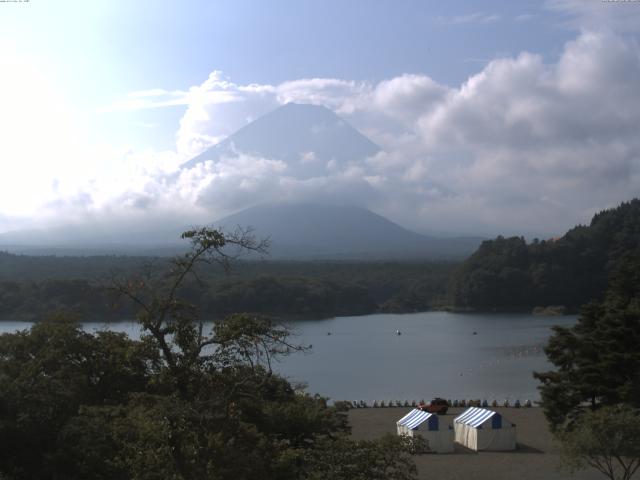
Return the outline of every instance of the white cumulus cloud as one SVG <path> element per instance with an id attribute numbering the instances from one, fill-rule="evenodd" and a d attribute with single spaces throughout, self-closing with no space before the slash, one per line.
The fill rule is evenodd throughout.
<path id="1" fill-rule="evenodd" d="M 157 89 L 133 93 L 114 107 L 149 108 L 171 102 L 184 102 L 185 112 L 176 131 L 175 152 L 119 155 L 110 173 L 54 196 L 37 214 L 49 218 L 126 218 L 128 222 L 211 221 L 239 209 L 265 202 L 295 200 L 352 203 L 370 208 L 416 230 L 483 234 L 514 233 L 557 235 L 578 222 L 586 222 L 595 211 L 634 197 L 640 189 L 640 95 L 640 49 L 634 37 L 616 35 L 609 30 L 586 29 L 566 45 L 556 62 L 550 63 L 541 56 L 526 52 L 493 60 L 457 87 L 442 84 L 423 74 L 403 74 L 376 83 L 336 78 L 295 79 L 278 84 L 237 84 L 216 70 L 203 83 L 175 93 Z M 282 158 L 262 158 L 252 151 L 182 169 L 178 166 L 265 113 L 287 102 L 309 103 L 327 106 L 382 147 L 382 151 L 370 158 L 344 163 L 318 158 L 314 152 L 303 152 L 296 168 L 313 167 L 314 175 L 298 176 Z M 579 10 L 576 2 L 550 2 L 549 6 L 572 12 Z M 0 211 L 0 222 L 8 222 L 7 212 Z"/>

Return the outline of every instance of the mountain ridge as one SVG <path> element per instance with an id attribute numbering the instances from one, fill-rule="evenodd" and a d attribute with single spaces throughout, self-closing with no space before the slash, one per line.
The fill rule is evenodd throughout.
<path id="1" fill-rule="evenodd" d="M 350 205 L 340 205 L 340 197 L 321 190 L 316 193 L 316 203 L 288 203 L 257 205 L 240 211 L 217 222 L 256 228 L 259 234 L 274 239 L 270 258 L 321 259 L 376 259 L 457 258 L 471 254 L 482 239 L 478 237 L 459 237 L 442 239 L 419 234 L 402 227 L 383 217 L 363 208 Z M 242 155 L 258 156 L 285 162 L 285 176 L 304 181 L 309 178 L 326 177 L 333 172 L 362 162 L 381 150 L 377 145 L 325 106 L 288 103 L 247 124 L 221 142 L 185 163 L 184 169 L 208 160 L 216 161 Z M 181 252 L 185 246 L 179 241 L 180 233 L 188 228 L 177 218 L 167 218 L 157 225 L 131 224 L 117 230 L 107 225 L 67 225 L 40 231 L 36 230 L 0 233 L 0 248 L 10 246 L 9 251 L 25 253 L 95 254 L 132 252 L 138 255 L 146 248 L 151 252 Z"/>
<path id="2" fill-rule="evenodd" d="M 403 227 L 367 209 L 351 205 L 330 205 L 306 202 L 298 203 L 264 204 L 251 207 L 219 220 L 215 224 L 230 230 L 239 225 L 253 227 L 256 236 L 270 236 L 272 243 L 270 258 L 331 258 L 368 259 L 451 258 L 459 258 L 470 254 L 483 240 L 479 237 L 464 237 L 440 238 L 419 234 Z"/>
<path id="3" fill-rule="evenodd" d="M 183 168 L 190 168 L 209 159 L 215 161 L 225 157 L 237 157 L 244 154 L 285 161 L 292 174 L 300 179 L 326 172 L 328 162 L 342 163 L 354 160 L 362 160 L 379 152 L 381 148 L 329 109 L 323 106 L 306 104 L 288 103 L 247 124 L 225 139 L 183 164 Z"/>

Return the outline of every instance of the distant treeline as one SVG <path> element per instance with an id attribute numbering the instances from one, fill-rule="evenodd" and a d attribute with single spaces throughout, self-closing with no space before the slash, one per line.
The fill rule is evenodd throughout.
<path id="1" fill-rule="evenodd" d="M 150 265 L 160 268 L 168 266 L 168 259 L 161 257 L 145 257 L 109 255 L 83 256 L 27 255 L 9 253 L 5 251 L 0 251 L 0 281 L 20 281 L 65 280 L 75 280 L 80 279 L 96 281 L 104 281 L 114 274 L 133 274 Z"/>
<path id="2" fill-rule="evenodd" d="M 236 264 L 228 275 L 215 268 L 198 271 L 199 281 L 186 282 L 181 292 L 181 297 L 198 306 L 202 315 L 209 318 L 219 318 L 235 312 L 251 312 L 283 317 L 316 318 L 338 315 L 354 315 L 378 312 L 412 312 L 439 308 L 447 303 L 447 284 L 457 264 L 432 262 L 284 262 L 249 261 Z M 136 312 L 134 305 L 115 296 L 109 289 L 113 277 L 125 278 L 150 269 L 158 272 L 169 267 L 167 258 L 121 257 L 35 257 L 0 253 L 0 319 L 33 320 L 44 318 L 54 312 L 72 313 L 86 321 L 131 318 Z"/>
<path id="3" fill-rule="evenodd" d="M 451 286 L 451 298 L 456 307 L 477 310 L 528 310 L 538 306 L 563 305 L 570 311 L 576 311 L 582 305 L 592 300 L 601 299 L 605 291 L 609 274 L 620 263 L 640 253 L 640 200 L 635 199 L 614 209 L 602 211 L 594 216 L 589 226 L 577 226 L 556 240 L 526 242 L 523 238 L 516 237 L 508 238 L 499 237 L 495 240 L 483 242 L 479 248 L 455 273 Z"/>
<path id="4" fill-rule="evenodd" d="M 354 315 L 381 312 L 403 313 L 446 308 L 482 311 L 531 311 L 534 307 L 561 306 L 557 311 L 576 312 L 584 303 L 602 298 L 610 271 L 626 259 L 640 254 L 640 200 L 635 199 L 616 208 L 595 214 L 589 226 L 577 226 L 558 239 L 527 242 L 521 237 L 503 238 L 483 242 L 477 251 L 463 263 L 433 262 L 246 261 L 235 264 L 229 274 L 214 268 L 197 271 L 199 280 L 183 284 L 182 297 L 198 306 L 204 318 L 219 318 L 235 312 L 251 312 L 283 317 L 316 318 L 338 315 Z M 170 267 L 168 258 L 113 256 L 80 257 L 26 256 L 0 252 L 0 319 L 38 319 L 59 311 L 74 313 L 84 320 L 131 318 L 136 312 L 134 306 L 114 297 L 109 290 L 111 279 L 138 275 L 142 271 L 160 272 Z"/>

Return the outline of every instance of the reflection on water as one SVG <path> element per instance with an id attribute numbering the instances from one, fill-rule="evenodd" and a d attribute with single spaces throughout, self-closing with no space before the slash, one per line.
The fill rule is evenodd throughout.
<path id="1" fill-rule="evenodd" d="M 491 400 L 538 399 L 537 383 L 531 375 L 534 370 L 543 371 L 549 368 L 543 349 L 554 325 L 572 325 L 576 317 L 545 317 L 517 314 L 454 314 L 443 312 L 426 312 L 406 315 L 382 314 L 353 317 L 340 317 L 315 321 L 287 322 L 296 331 L 298 343 L 314 345 L 311 353 L 293 355 L 276 364 L 275 368 L 293 382 L 307 382 L 309 391 L 336 399 L 364 400 L 371 404 L 374 400 L 416 400 L 438 396 L 449 398 L 484 398 Z M 88 323 L 83 326 L 89 331 L 106 328 L 127 333 L 136 339 L 141 332 L 135 322 L 118 322 L 107 324 Z M 28 328 L 31 324 L 24 322 L 1 322 L 0 331 L 5 332 Z"/>

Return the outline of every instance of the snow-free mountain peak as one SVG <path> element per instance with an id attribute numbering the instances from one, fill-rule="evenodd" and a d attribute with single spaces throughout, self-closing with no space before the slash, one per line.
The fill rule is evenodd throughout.
<path id="1" fill-rule="evenodd" d="M 208 160 L 218 161 L 222 157 L 237 157 L 242 154 L 286 162 L 289 174 L 298 178 L 307 178 L 318 175 L 326 175 L 329 168 L 351 161 L 359 161 L 376 154 L 380 150 L 378 146 L 328 108 L 317 105 L 288 103 L 246 125 L 230 136 L 184 164 L 187 169 Z"/>
<path id="2" fill-rule="evenodd" d="M 257 237 L 269 237 L 271 241 L 270 258 L 307 259 L 398 259 L 421 258 L 462 258 L 473 252 L 481 242 L 481 238 L 465 237 L 444 239 L 418 234 L 390 221 L 384 217 L 361 207 L 344 205 L 327 205 L 312 203 L 285 203 L 281 204 L 266 204 L 248 208 L 215 223 L 232 231 L 236 226 L 252 227 Z"/>

